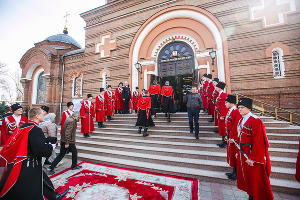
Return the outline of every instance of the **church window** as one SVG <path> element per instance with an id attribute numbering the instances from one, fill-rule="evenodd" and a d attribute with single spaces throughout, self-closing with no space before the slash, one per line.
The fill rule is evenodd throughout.
<path id="1" fill-rule="evenodd" d="M 44 75 L 44 72 L 43 72 L 39 74 L 37 82 L 37 91 L 36 104 L 42 104 L 46 103 L 46 91 L 47 87 L 46 84 L 46 80 L 43 75 Z"/>
<path id="2" fill-rule="evenodd" d="M 73 81 L 73 95 L 71 96 L 76 97 L 78 96 L 78 77 L 75 77 Z"/>
<path id="3" fill-rule="evenodd" d="M 283 57 L 283 53 L 282 49 L 278 48 L 274 49 L 273 48 L 272 55 L 272 59 L 273 73 L 273 77 L 276 78 L 280 78 L 284 77 L 284 66 Z"/>

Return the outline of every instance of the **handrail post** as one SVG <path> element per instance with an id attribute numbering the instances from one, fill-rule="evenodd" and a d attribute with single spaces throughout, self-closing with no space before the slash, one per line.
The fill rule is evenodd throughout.
<path id="1" fill-rule="evenodd" d="M 278 111 L 276 106 L 275 109 L 275 120 L 278 120 Z"/>
<path id="2" fill-rule="evenodd" d="M 292 113 L 290 111 L 290 124 L 293 124 L 292 117 Z"/>
<path id="3" fill-rule="evenodd" d="M 264 114 L 264 105 L 265 104 L 261 103 L 261 109 L 262 107 L 261 116 L 265 115 Z"/>

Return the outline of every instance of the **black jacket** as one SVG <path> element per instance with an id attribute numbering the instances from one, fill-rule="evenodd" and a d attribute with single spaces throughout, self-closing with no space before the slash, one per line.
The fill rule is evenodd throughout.
<path id="1" fill-rule="evenodd" d="M 122 98 L 127 100 L 131 99 L 131 92 L 129 87 L 125 86 L 123 88 L 122 94 Z"/>
<path id="2" fill-rule="evenodd" d="M 43 200 L 43 180 L 42 161 L 42 157 L 49 157 L 52 153 L 53 147 L 49 144 L 47 144 L 47 141 L 41 128 L 35 126 L 29 131 L 28 140 L 28 158 L 23 161 L 22 162 L 21 170 L 18 178 L 14 186 L 0 199 L 11 200 L 18 200 L 22 199 L 31 200 Z M 28 122 L 21 126 L 19 129 L 34 125 L 33 123 Z"/>
<path id="3" fill-rule="evenodd" d="M 190 92 L 185 96 L 183 97 L 183 101 L 187 103 L 186 104 L 187 108 L 192 110 L 197 109 L 203 109 L 203 104 L 200 94 L 196 93 L 190 93 Z"/>

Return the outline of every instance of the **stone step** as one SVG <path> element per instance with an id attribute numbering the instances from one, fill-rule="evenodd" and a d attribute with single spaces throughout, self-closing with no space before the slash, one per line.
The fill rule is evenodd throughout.
<path id="1" fill-rule="evenodd" d="M 173 166 L 183 166 L 191 168 L 199 169 L 214 170 L 226 172 L 230 171 L 230 168 L 226 161 L 222 161 L 203 159 L 198 159 L 182 157 L 181 156 L 180 160 L 178 156 L 155 155 L 147 153 L 130 152 L 117 150 L 97 148 L 93 147 L 89 147 L 78 145 L 77 148 L 79 153 L 88 153 L 93 155 L 97 155 L 104 156 L 112 158 L 119 158 L 136 161 L 141 161 L 161 164 L 165 164 Z M 285 179 L 292 179 L 295 173 L 295 168 L 292 168 L 272 166 L 272 170 L 271 177 Z"/>
<path id="2" fill-rule="evenodd" d="M 281 133 L 283 134 L 287 133 L 291 134 L 293 133 L 300 134 L 300 128 L 298 127 L 291 126 L 287 127 L 266 127 L 267 134 L 268 133 Z M 189 126 L 187 125 L 175 125 L 169 124 L 171 125 L 156 125 L 155 127 L 151 127 L 151 130 L 159 130 L 163 132 L 169 129 L 180 131 L 188 131 L 189 133 Z M 115 124 L 107 123 L 106 126 L 106 128 L 120 128 L 120 127 L 128 129 L 129 128 L 135 128 L 135 123 L 128 124 Z M 211 125 L 209 126 L 201 126 L 200 124 L 199 129 L 199 130 L 204 131 L 214 132 L 218 132 L 218 127 L 216 126 Z M 82 125 L 78 124 L 78 128 L 79 127 Z"/>
<path id="3" fill-rule="evenodd" d="M 195 139 L 194 135 L 189 133 L 189 134 L 173 136 L 160 134 L 152 135 L 152 134 L 145 139 L 149 140 L 156 140 L 158 139 L 162 141 L 181 142 L 197 142 Z M 96 131 L 92 134 L 98 136 L 111 138 L 112 137 L 132 139 L 137 139 L 141 138 L 141 135 L 136 132 L 132 133 L 120 133 L 112 132 L 100 131 Z M 298 147 L 298 143 L 297 141 L 289 140 L 273 140 L 269 138 L 269 142 L 271 147 L 275 147 L 293 149 L 297 149 Z M 211 143 L 216 144 L 220 143 L 221 139 L 218 134 L 210 134 L 207 136 L 203 136 L 200 132 L 199 138 L 199 142 L 206 143 Z M 81 134 L 79 133 L 79 134 L 81 138 Z"/>
<path id="4" fill-rule="evenodd" d="M 153 118 L 155 125 L 164 125 L 171 126 L 169 125 L 177 126 L 175 125 L 184 126 L 184 125 L 187 126 L 188 124 L 188 119 L 168 122 L 167 121 L 166 119 L 157 119 Z M 124 123 L 134 124 L 137 120 L 137 118 L 134 118 L 130 119 L 116 119 L 109 121 L 105 122 L 105 124 L 126 124 Z M 289 127 L 289 123 L 287 122 L 276 121 L 274 120 L 275 121 L 270 121 L 264 122 L 265 126 L 268 127 Z M 205 120 L 199 119 L 199 122 L 200 126 L 214 126 L 214 122 L 208 122 L 209 119 Z M 96 125 L 97 125 L 96 121 L 95 124 Z"/>
<path id="5" fill-rule="evenodd" d="M 192 168 L 184 166 L 177 166 L 150 162 L 137 160 L 130 160 L 122 158 L 116 158 L 99 155 L 94 155 L 86 153 L 79 153 L 79 158 L 83 160 L 118 166 L 121 167 L 125 167 L 150 171 L 188 177 L 200 179 L 203 181 L 210 181 L 223 183 L 235 185 L 235 181 L 229 181 L 223 171 L 214 170 L 200 169 Z M 274 191 L 286 192 L 287 193 L 299 194 L 300 184 L 294 180 L 290 180 L 278 178 L 270 178 L 271 185 Z M 71 155 L 67 155 L 68 157 Z"/>
<path id="6" fill-rule="evenodd" d="M 137 115 L 132 115 L 126 116 L 126 115 L 124 116 L 113 116 L 113 120 L 133 120 L 133 121 L 137 119 Z M 172 116 L 170 117 L 174 120 L 172 121 L 186 121 L 188 120 L 188 116 L 187 115 L 185 116 Z M 200 116 L 199 117 L 199 121 L 207 121 L 211 119 L 213 117 L 206 115 L 202 115 Z M 261 116 L 262 121 L 267 122 L 271 121 L 275 121 L 273 117 Z M 167 118 L 163 116 L 156 116 L 158 117 L 153 117 L 152 116 L 153 120 L 158 120 L 163 121 Z M 277 121 L 280 122 L 284 122 L 282 121 Z M 289 122 L 285 122 L 283 123 L 287 123 Z"/>
<path id="7" fill-rule="evenodd" d="M 212 151 L 208 153 L 210 154 L 204 153 L 203 155 L 202 151 L 206 152 L 208 152 L 204 150 L 200 151 L 196 147 L 194 150 L 184 150 L 188 153 L 180 153 L 185 155 L 181 157 L 186 157 L 195 156 L 191 158 L 202 159 L 206 159 L 219 160 L 226 161 L 226 149 L 221 150 L 220 152 L 219 149 L 216 145 L 215 147 L 218 151 L 212 149 Z M 272 165 L 277 166 L 290 167 L 294 167 L 296 162 L 294 158 L 280 157 L 274 156 L 274 160 L 272 155 L 271 156 Z M 167 153 L 167 157 L 173 153 L 178 157 L 178 155 L 176 155 L 182 151 L 174 151 L 174 149 L 168 150 L 168 148 L 158 148 L 160 153 Z M 104 141 L 102 135 L 101 135 L 94 133 L 96 134 L 92 136 L 92 140 L 95 141 L 103 142 Z M 82 135 L 78 135 L 77 138 L 78 141 L 84 140 Z M 195 149 L 198 153 L 196 155 L 189 153 L 192 151 L 192 153 Z M 188 138 L 191 140 L 192 138 L 184 136 L 180 137 L 176 139 L 183 138 Z M 143 146 L 143 148 L 150 148 L 151 150 L 152 146 L 148 147 Z M 146 137 L 149 139 L 156 139 L 158 138 L 156 138 Z M 205 139 L 207 139 L 203 137 L 200 137 L 200 140 Z M 98 148 L 103 148 L 102 143 L 97 143 L 101 145 L 102 145 L 102 146 Z M 122 138 L 121 134 L 117 136 L 121 138 Z M 128 151 L 128 147 L 126 150 L 124 147 L 123 151 L 125 150 Z M 89 143 L 87 142 L 83 142 L 83 144 Z M 108 149 L 112 147 L 108 146 Z M 108 141 L 109 144 L 112 142 Z M 88 144 L 92 144 L 94 143 L 90 143 Z M 160 137 L 159 139 L 162 140 Z M 214 139 L 216 138 L 211 138 Z"/>
<path id="8" fill-rule="evenodd" d="M 201 141 L 193 140 L 189 142 L 183 142 L 165 141 L 156 139 L 156 140 L 145 138 L 141 136 L 141 137 L 137 139 L 135 137 L 134 139 L 128 138 L 109 137 L 94 135 L 93 135 L 89 138 L 82 140 L 77 140 L 77 143 L 80 143 L 91 146 L 100 144 L 98 143 L 93 143 L 96 142 L 100 142 L 111 143 L 116 145 L 123 144 L 127 144 L 146 147 L 145 146 L 149 147 L 166 148 L 170 148 L 175 149 L 177 148 L 187 150 L 198 150 L 222 152 L 227 151 L 224 149 L 220 149 L 216 144 L 219 142 L 211 143 L 205 143 Z M 291 158 L 296 158 L 298 151 L 298 149 L 291 149 L 276 147 L 270 147 L 269 150 L 271 156 L 281 156 Z"/>

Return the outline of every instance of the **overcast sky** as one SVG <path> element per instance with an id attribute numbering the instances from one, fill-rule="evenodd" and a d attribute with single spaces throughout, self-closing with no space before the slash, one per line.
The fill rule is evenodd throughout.
<path id="1" fill-rule="evenodd" d="M 79 42 L 82 47 L 84 47 L 85 34 L 84 29 L 85 24 L 83 19 L 78 15 L 81 13 L 100 6 L 104 4 L 105 0 L 0 0 L 0 62 L 5 63 L 13 70 L 20 66 L 18 63 L 24 53 L 29 49 L 35 45 L 33 44 L 42 41 L 49 36 L 55 34 L 62 33 L 65 21 L 64 15 L 68 12 L 70 15 L 68 18 L 68 27 L 69 35 Z"/>

